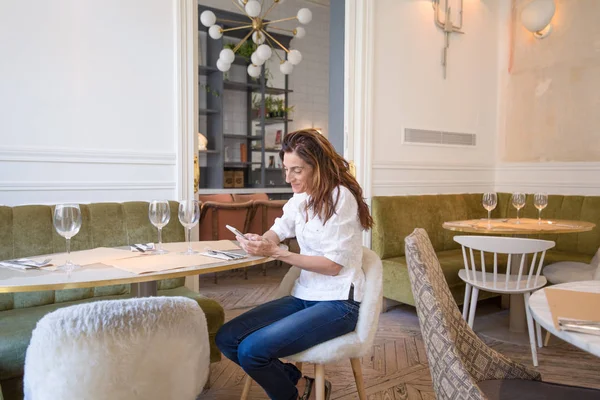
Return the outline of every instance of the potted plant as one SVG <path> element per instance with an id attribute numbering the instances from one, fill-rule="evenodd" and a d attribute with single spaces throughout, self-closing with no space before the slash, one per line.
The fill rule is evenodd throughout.
<path id="1" fill-rule="evenodd" d="M 284 118 L 288 119 L 292 119 L 292 115 L 294 111 L 295 106 L 290 106 L 284 109 Z"/>
<path id="2" fill-rule="evenodd" d="M 265 99 L 265 111 L 266 115 L 264 116 L 267 118 L 271 118 L 275 116 L 273 114 L 275 110 L 274 99 L 270 96 L 266 96 Z"/>
<path id="3" fill-rule="evenodd" d="M 276 99 L 275 101 L 274 99 L 275 116 L 281 118 L 284 116 L 284 112 L 285 106 L 284 108 L 284 103 L 283 99 Z"/>

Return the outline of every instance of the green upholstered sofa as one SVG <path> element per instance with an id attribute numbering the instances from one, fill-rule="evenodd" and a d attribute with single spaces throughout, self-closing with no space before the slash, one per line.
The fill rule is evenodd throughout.
<path id="1" fill-rule="evenodd" d="M 458 271 L 464 267 L 460 246 L 452 239 L 456 234 L 463 234 L 443 229 L 442 225 L 445 221 L 483 218 L 488 216 L 481 204 L 482 193 L 475 194 L 454 194 L 407 196 L 384 196 L 374 197 L 372 201 L 372 212 L 375 224 L 372 233 L 372 248 L 381 257 L 383 264 L 383 294 L 385 298 L 414 306 L 414 300 L 409 280 L 404 252 L 404 239 L 417 227 L 426 229 L 435 249 L 447 281 L 458 304 L 463 304 L 464 284 L 458 276 Z M 548 239 L 556 242 L 556 246 L 546 254 L 545 264 L 567 260 L 589 262 L 600 246 L 600 196 L 572 196 L 550 195 L 548 206 L 542 213 L 543 218 L 575 220 L 582 220 L 595 223 L 598 227 L 589 232 L 568 234 L 540 235 L 528 235 L 527 237 Z M 498 193 L 498 206 L 492 213 L 492 218 L 516 218 L 516 211 L 511 203 L 511 193 Z M 533 205 L 533 196 L 528 194 L 525 208 L 521 210 L 521 217 L 537 218 L 537 211 Z M 482 299 L 492 296 L 492 294 L 482 292 L 478 298 Z"/>
<path id="2" fill-rule="evenodd" d="M 48 313 L 62 307 L 89 301 L 125 298 L 130 296 L 130 284 L 99 287 L 50 291 L 0 294 L 0 392 L 0 400 L 22 399 L 22 381 L 25 353 L 33 330 L 38 320 Z M 81 231 L 71 240 L 71 251 L 100 247 L 115 247 L 135 243 L 156 242 L 157 232 L 148 220 L 148 202 L 127 202 L 123 203 L 100 203 L 81 205 L 82 217 Z M 52 219 L 53 206 L 32 205 L 11 207 L 0 206 L 0 260 L 65 251 L 65 240 L 54 231 Z M 184 296 L 196 300 L 206 315 L 211 348 L 211 361 L 219 361 L 220 355 L 213 337 L 224 322 L 224 311 L 220 304 L 184 287 L 184 278 L 158 281 L 158 294 L 162 296 Z M 163 230 L 163 241 L 168 242 L 184 241 L 184 230 L 176 216 L 178 204 L 171 201 L 171 221 Z"/>

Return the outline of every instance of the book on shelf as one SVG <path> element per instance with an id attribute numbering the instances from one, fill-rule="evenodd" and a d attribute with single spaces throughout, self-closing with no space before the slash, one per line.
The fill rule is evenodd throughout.
<path id="1" fill-rule="evenodd" d="M 247 144 L 245 143 L 241 143 L 240 146 L 240 161 L 242 162 L 246 162 L 248 161 L 247 156 Z"/>
<path id="2" fill-rule="evenodd" d="M 233 171 L 234 181 L 234 187 L 237 188 L 243 188 L 244 186 L 244 171 L 242 170 L 235 170 L 237 171 Z"/>
<path id="3" fill-rule="evenodd" d="M 233 188 L 234 186 L 234 171 L 230 170 L 225 170 L 224 173 L 224 180 L 223 187 L 226 188 Z"/>

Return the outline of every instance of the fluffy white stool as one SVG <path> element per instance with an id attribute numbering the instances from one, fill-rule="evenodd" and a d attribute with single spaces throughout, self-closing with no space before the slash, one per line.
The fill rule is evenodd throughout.
<path id="1" fill-rule="evenodd" d="M 377 329 L 382 303 L 382 264 L 375 252 L 363 247 L 363 254 L 362 267 L 365 274 L 365 286 L 363 299 L 360 306 L 358 320 L 355 331 L 333 339 L 315 346 L 300 353 L 285 358 L 290 361 L 294 361 L 300 370 L 304 362 L 315 364 L 315 375 L 316 399 L 321 400 L 325 399 L 325 385 L 324 364 L 337 362 L 346 358 L 350 359 L 360 400 L 366 400 L 367 398 L 364 386 L 360 358 L 365 355 L 371 350 Z M 283 279 L 277 292 L 275 298 L 283 297 L 290 294 L 295 281 L 300 274 L 300 269 L 292 266 Z M 247 375 L 241 399 L 246 400 L 253 380 Z"/>
<path id="2" fill-rule="evenodd" d="M 580 262 L 568 261 L 558 262 L 550 264 L 544 267 L 543 274 L 551 284 L 559 284 L 578 281 L 595 280 L 600 280 L 600 248 L 593 258 L 590 264 Z"/>
<path id="3" fill-rule="evenodd" d="M 24 378 L 25 400 L 53 400 L 84 399 L 88 400 L 147 399 L 163 400 L 168 399 L 196 400 L 207 379 L 209 371 L 209 341 L 205 315 L 196 302 L 185 297 L 153 297 L 122 300 L 100 301 L 62 308 L 46 315 L 38 323 L 32 334 L 32 338 L 26 354 Z"/>

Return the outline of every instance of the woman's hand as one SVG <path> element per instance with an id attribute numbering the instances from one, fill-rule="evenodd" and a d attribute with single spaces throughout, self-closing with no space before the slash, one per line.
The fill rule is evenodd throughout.
<path id="1" fill-rule="evenodd" d="M 258 256 L 265 256 L 269 257 L 274 255 L 279 249 L 279 246 L 274 242 L 270 240 L 266 239 L 259 235 L 253 234 L 244 234 L 249 240 L 244 239 L 243 237 L 237 236 L 236 237 L 241 246 L 248 254 Z"/>

